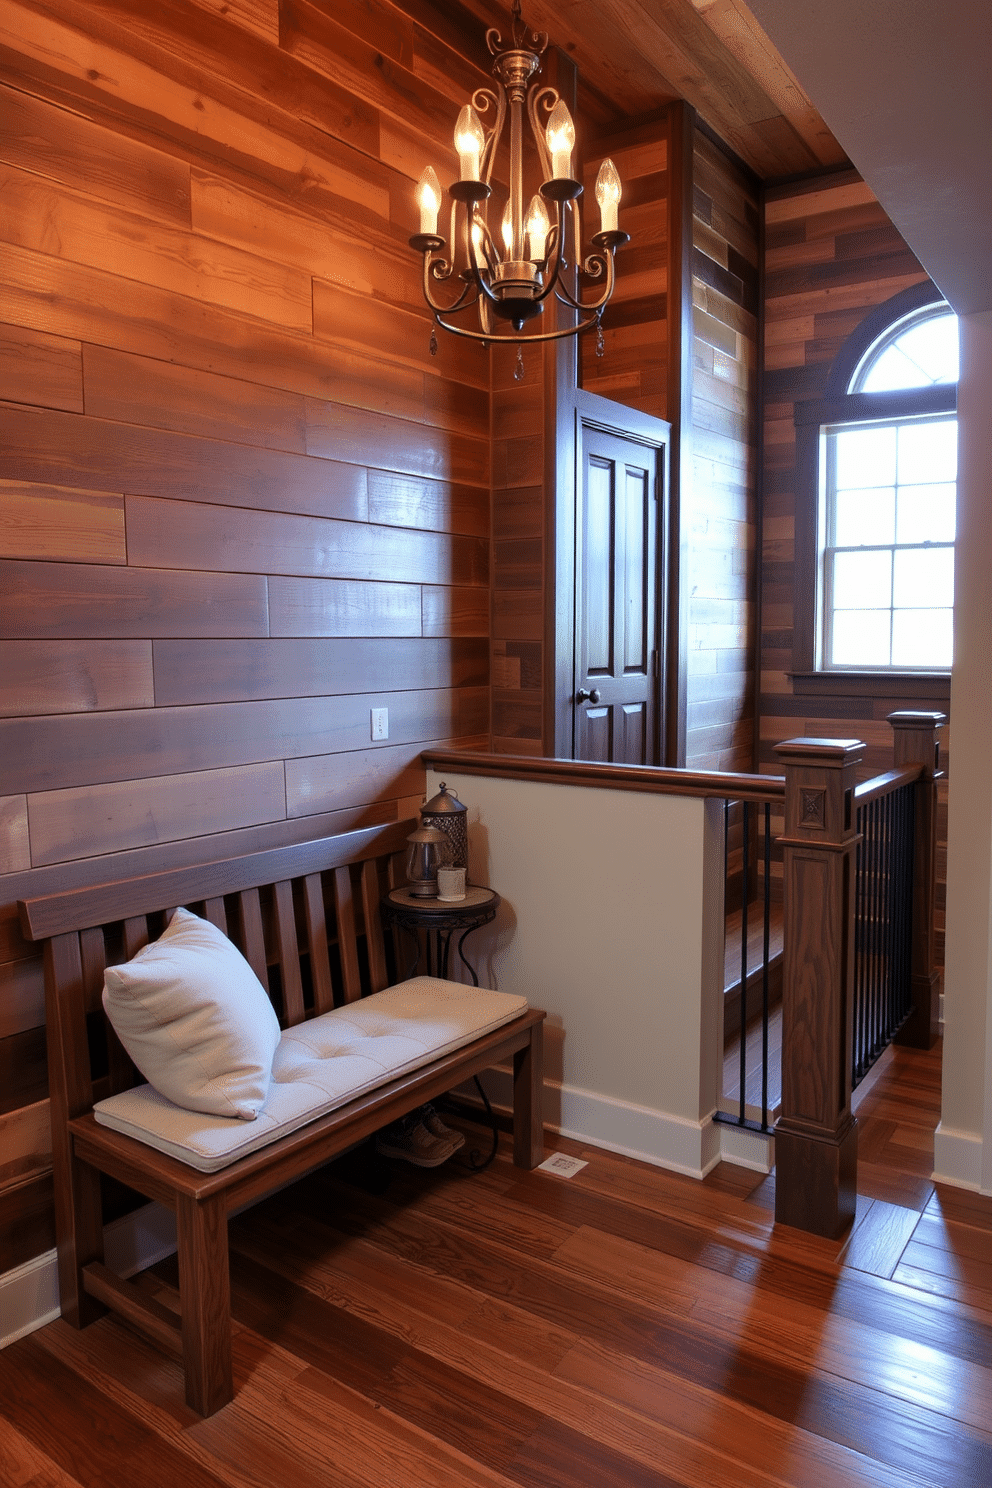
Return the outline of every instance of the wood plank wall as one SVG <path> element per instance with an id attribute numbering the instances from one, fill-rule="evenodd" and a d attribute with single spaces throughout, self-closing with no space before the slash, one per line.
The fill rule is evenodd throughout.
<path id="1" fill-rule="evenodd" d="M 517 348 L 497 345 L 492 352 L 492 498 L 493 542 L 492 605 L 492 747 L 498 752 L 538 755 L 543 753 L 544 686 L 554 687 L 553 668 L 546 665 L 544 650 L 546 588 L 544 538 L 546 503 L 545 466 L 547 432 L 546 385 L 547 358 L 555 353 L 539 345 L 522 349 L 523 378 L 516 380 Z"/>
<path id="2" fill-rule="evenodd" d="M 295 0 L 7 0 L 0 104 L 3 225 L 0 589 L 0 1273 L 49 1247 L 51 1240 L 41 966 L 13 919 L 16 897 L 397 818 L 422 798 L 421 746 L 433 741 L 489 746 L 490 373 L 487 353 L 451 337 L 432 359 L 418 263 L 405 241 L 417 225 L 411 186 L 427 161 L 452 176 L 451 122 L 464 94 L 484 81 L 482 27 L 460 30 L 453 7 Z M 389 708 L 389 742 L 371 746 L 370 706 Z"/>
<path id="3" fill-rule="evenodd" d="M 688 616 L 686 765 L 691 768 L 748 772 L 754 768 L 755 667 L 758 437 L 757 374 L 760 219 L 759 184 L 751 173 L 698 126 L 693 136 L 692 229 L 692 463 L 688 513 Z"/>
<path id="4" fill-rule="evenodd" d="M 616 251 L 617 280 L 614 295 L 603 316 L 604 355 L 597 357 L 595 336 L 589 332 L 580 339 L 579 384 L 588 391 L 664 419 L 669 418 L 668 379 L 669 338 L 668 311 L 669 195 L 667 120 L 664 116 L 620 138 L 606 137 L 597 142 L 584 164 L 582 201 L 586 239 L 600 227 L 594 192 L 596 175 L 604 157 L 612 157 L 623 184 L 619 224 L 632 240 Z"/>
<path id="5" fill-rule="evenodd" d="M 875 307 L 903 289 L 928 278 L 862 179 L 852 170 L 767 190 L 765 212 L 764 358 L 763 362 L 764 446 L 761 587 L 760 769 L 778 772 L 774 743 L 798 735 L 860 738 L 869 745 L 862 773 L 866 778 L 891 767 L 892 733 L 885 716 L 896 709 L 949 710 L 948 685 L 924 678 L 904 692 L 872 695 L 837 689 L 819 696 L 799 695 L 793 684 L 794 546 L 796 495 L 794 406 L 797 401 L 822 397 L 831 364 L 846 339 Z M 946 781 L 941 789 L 938 859 L 938 957 L 942 962 L 946 812 Z"/>

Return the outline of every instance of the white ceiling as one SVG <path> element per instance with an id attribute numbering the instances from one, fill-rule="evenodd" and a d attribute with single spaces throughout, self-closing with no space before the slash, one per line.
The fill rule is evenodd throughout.
<path id="1" fill-rule="evenodd" d="M 962 315 L 992 308 L 992 0 L 748 0 L 748 6 L 805 90 L 819 113 L 954 309 Z"/>

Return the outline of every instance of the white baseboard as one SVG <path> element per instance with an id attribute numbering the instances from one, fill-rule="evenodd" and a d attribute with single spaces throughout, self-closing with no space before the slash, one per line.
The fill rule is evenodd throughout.
<path id="1" fill-rule="evenodd" d="M 0 1276 L 0 1349 L 60 1317 L 57 1252 L 53 1249 Z M 150 1204 L 106 1226 L 105 1234 L 106 1258 L 109 1267 L 119 1275 L 131 1276 L 171 1254 L 176 1248 L 174 1215 L 158 1204 Z"/>
<path id="2" fill-rule="evenodd" d="M 562 1136 L 674 1171 L 702 1179 L 721 1159 L 721 1128 L 711 1118 L 691 1120 L 582 1089 L 547 1081 L 544 1090 L 544 1125 Z M 502 1111 L 512 1110 L 511 1074 L 505 1069 L 486 1070 L 483 1081 L 489 1100 Z M 471 1083 L 458 1093 L 470 1101 L 477 1097 Z"/>
<path id="3" fill-rule="evenodd" d="M 983 1160 L 983 1139 L 976 1133 L 952 1129 L 941 1122 L 937 1127 L 934 1138 L 934 1180 L 981 1193 L 985 1191 L 982 1186 Z"/>

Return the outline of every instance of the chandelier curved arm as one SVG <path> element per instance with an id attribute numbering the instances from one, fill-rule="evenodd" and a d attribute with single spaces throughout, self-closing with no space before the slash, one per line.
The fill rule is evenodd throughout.
<path id="1" fill-rule="evenodd" d="M 444 324 L 439 316 L 453 314 L 474 304 L 476 300 L 476 285 L 471 281 L 465 284 L 457 298 L 450 305 L 444 305 L 434 297 L 431 287 L 431 280 L 442 282 L 451 277 L 454 266 L 445 259 L 432 257 L 431 250 L 427 249 L 424 253 L 423 266 L 423 291 L 425 299 L 440 324 Z"/>
<path id="2" fill-rule="evenodd" d="M 549 180 L 552 172 L 552 159 L 547 144 L 545 127 L 547 118 L 542 126 L 538 116 L 539 106 L 543 107 L 548 117 L 561 95 L 551 86 L 529 92 L 527 99 L 528 118 L 541 160 L 544 180 Z"/>
<path id="3" fill-rule="evenodd" d="M 480 115 L 487 114 L 491 106 L 494 110 L 495 117 L 485 142 L 480 162 L 480 179 L 490 185 L 497 145 L 502 134 L 506 113 L 506 101 L 504 93 L 497 94 L 489 88 L 479 88 L 472 94 L 472 105 Z"/>
<path id="4" fill-rule="evenodd" d="M 599 324 L 602 312 L 602 307 L 575 326 L 563 328 L 553 331 L 509 338 L 491 330 L 477 331 L 450 323 L 443 317 L 453 311 L 434 311 L 435 322 L 444 329 L 456 335 L 490 344 L 498 341 L 511 340 L 514 344 L 523 345 L 565 339 Z"/>
<path id="5" fill-rule="evenodd" d="M 564 280 L 559 281 L 555 289 L 555 295 L 559 302 L 566 305 L 582 314 L 593 312 L 599 315 L 612 296 L 615 280 L 614 253 L 607 250 L 601 253 L 590 254 L 582 266 L 581 273 L 584 278 L 600 279 L 605 273 L 605 281 L 601 295 L 595 301 L 584 301 L 572 295 Z"/>

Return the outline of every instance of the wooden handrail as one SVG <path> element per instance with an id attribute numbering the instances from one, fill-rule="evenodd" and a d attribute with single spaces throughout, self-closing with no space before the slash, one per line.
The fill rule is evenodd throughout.
<path id="1" fill-rule="evenodd" d="M 922 763 L 888 771 L 860 784 L 855 788 L 854 797 L 856 807 L 864 806 L 875 800 L 882 798 L 905 786 L 914 785 L 924 777 L 925 769 Z"/>
<path id="2" fill-rule="evenodd" d="M 551 758 L 442 750 L 424 750 L 421 756 L 424 764 L 437 770 L 507 779 L 519 779 L 547 783 L 683 796 L 755 801 L 785 801 L 785 780 L 783 776 L 696 771 L 663 767 L 606 764 Z"/>

